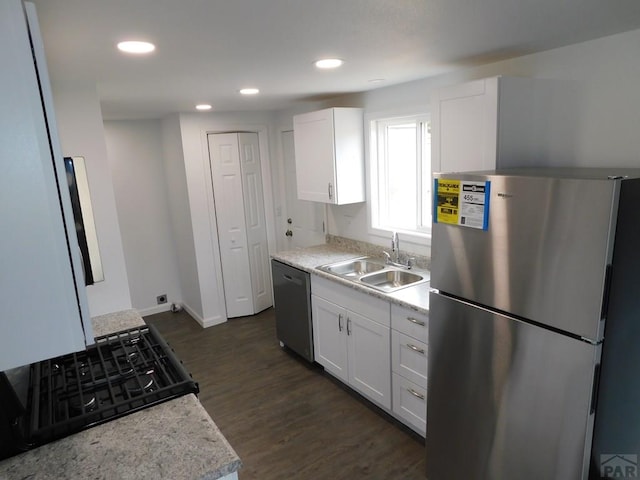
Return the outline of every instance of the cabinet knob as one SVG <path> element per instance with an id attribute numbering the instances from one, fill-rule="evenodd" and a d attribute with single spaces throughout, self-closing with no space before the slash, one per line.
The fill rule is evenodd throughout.
<path id="1" fill-rule="evenodd" d="M 290 218 L 287 218 L 287 224 L 290 224 L 288 225 L 292 224 L 292 218 L 288 217 Z"/>
<path id="2" fill-rule="evenodd" d="M 292 237 L 293 235 L 293 234 L 292 230 L 288 229 L 285 234 L 288 237 Z"/>

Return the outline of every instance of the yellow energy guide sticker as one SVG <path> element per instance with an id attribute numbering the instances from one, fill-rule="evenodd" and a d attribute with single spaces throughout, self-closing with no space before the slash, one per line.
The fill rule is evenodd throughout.
<path id="1" fill-rule="evenodd" d="M 436 221 L 440 223 L 446 223 L 458 225 L 459 221 L 459 209 L 460 187 L 460 180 L 447 180 L 439 179 L 437 183 L 437 189 L 436 196 L 437 200 L 436 209 Z"/>
<path id="2" fill-rule="evenodd" d="M 491 181 L 467 181 L 448 179 L 434 179 L 434 223 L 443 223 L 484 230 L 488 230 L 490 190 Z"/>

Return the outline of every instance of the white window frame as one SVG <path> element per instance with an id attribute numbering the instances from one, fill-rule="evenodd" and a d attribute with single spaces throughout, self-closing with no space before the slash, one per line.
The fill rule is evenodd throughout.
<path id="1" fill-rule="evenodd" d="M 389 239 L 393 230 L 401 234 L 401 244 L 408 244 L 414 247 L 411 251 L 420 252 L 423 248 L 431 246 L 431 225 L 425 227 L 419 231 L 374 227 L 374 218 L 378 218 L 378 203 L 377 199 L 379 194 L 378 169 L 378 127 L 381 123 L 402 120 L 410 120 L 426 122 L 430 122 L 430 116 L 428 108 L 424 108 L 419 111 L 403 112 L 380 112 L 373 114 L 365 115 L 365 123 L 368 127 L 365 133 L 367 137 L 366 146 L 366 172 L 368 188 L 367 193 L 367 202 L 368 234 L 385 239 Z M 432 174 L 432 168 L 430 164 L 428 174 L 429 182 L 431 182 Z M 423 206 L 416 200 L 419 213 Z M 416 175 L 416 181 L 420 181 L 422 175 Z M 430 191 L 432 187 L 430 183 L 425 188 Z M 422 144 L 418 148 L 422 151 Z"/>

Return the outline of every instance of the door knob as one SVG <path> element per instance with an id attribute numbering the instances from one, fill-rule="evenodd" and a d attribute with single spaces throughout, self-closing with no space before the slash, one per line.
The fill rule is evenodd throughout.
<path id="1" fill-rule="evenodd" d="M 288 237 L 292 237 L 293 235 L 293 234 L 292 230 L 288 229 L 285 234 Z"/>

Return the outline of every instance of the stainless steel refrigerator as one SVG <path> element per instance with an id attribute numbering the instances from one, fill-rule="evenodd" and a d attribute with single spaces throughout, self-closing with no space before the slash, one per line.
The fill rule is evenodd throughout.
<path id="1" fill-rule="evenodd" d="M 640 169 L 529 169 L 435 175 L 429 332 L 426 451 L 428 480 L 558 480 L 638 477 L 640 447 Z"/>

